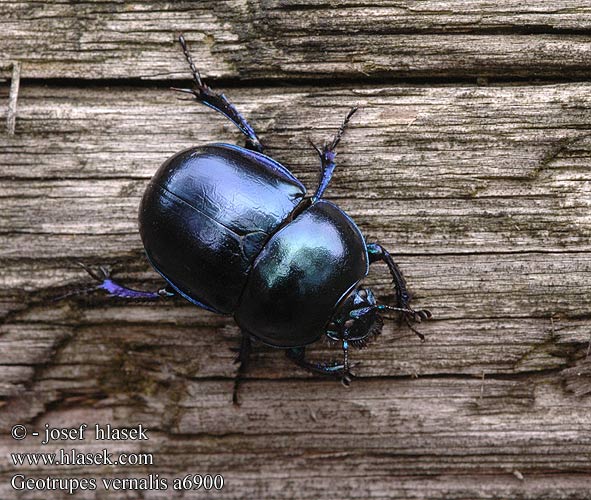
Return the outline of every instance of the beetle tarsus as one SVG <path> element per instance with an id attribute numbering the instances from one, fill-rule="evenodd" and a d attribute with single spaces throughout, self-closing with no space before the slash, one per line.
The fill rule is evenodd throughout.
<path id="1" fill-rule="evenodd" d="M 125 287 L 111 279 L 111 271 L 105 266 L 98 266 L 98 270 L 93 269 L 81 262 L 75 263 L 84 269 L 92 279 L 98 283 L 97 285 L 75 290 L 53 300 L 60 300 L 67 297 L 84 294 L 101 289 L 107 292 L 109 296 L 128 299 L 139 300 L 152 300 L 171 297 L 175 295 L 174 291 L 167 286 L 162 288 L 155 292 L 141 291 Z"/>
<path id="2" fill-rule="evenodd" d="M 178 38 L 189 66 L 192 73 L 195 86 L 195 90 L 172 88 L 176 91 L 192 94 L 197 101 L 219 112 L 238 127 L 238 128 L 246 137 L 246 148 L 258 152 L 262 152 L 264 148 L 261 142 L 253 128 L 228 99 L 222 94 L 217 93 L 204 83 L 199 72 L 196 67 L 189 51 L 185 39 L 181 33 Z"/>
<path id="3" fill-rule="evenodd" d="M 352 116 L 358 111 L 358 107 L 356 105 L 350 109 L 342 123 L 333 140 L 329 148 L 329 149 L 334 151 L 339 143 Z"/>
<path id="4" fill-rule="evenodd" d="M 301 347 L 297 348 L 291 348 L 286 351 L 286 357 L 299 366 L 311 372 L 335 378 L 340 379 L 343 385 L 349 386 L 353 376 L 349 371 L 347 359 L 347 366 L 341 363 L 336 362 L 332 363 L 318 363 L 305 360 L 305 347 Z"/>
<path id="5" fill-rule="evenodd" d="M 325 144 L 322 149 L 318 148 L 310 139 L 309 141 L 318 154 L 321 162 L 321 172 L 319 184 L 313 197 L 312 198 L 314 202 L 320 199 L 327 188 L 329 184 L 336 166 L 336 148 L 340 141 L 345 131 L 350 119 L 358 109 L 357 107 L 352 107 L 349 111 L 335 136 L 330 144 Z"/>
<path id="6" fill-rule="evenodd" d="M 179 42 L 181 45 L 183 52 L 188 63 L 193 76 L 194 80 L 198 86 L 203 86 L 200 74 L 198 70 L 194 64 L 192 57 L 188 48 L 186 42 L 182 33 L 178 37 Z"/>
<path id="7" fill-rule="evenodd" d="M 240 386 L 248 367 L 252 345 L 250 337 L 247 333 L 243 332 L 241 342 L 240 348 L 238 349 L 238 353 L 234 361 L 234 363 L 239 365 L 234 381 L 233 393 L 232 400 L 234 405 L 239 406 L 240 404 L 238 395 Z"/>
<path id="8" fill-rule="evenodd" d="M 349 387 L 351 382 L 351 375 L 349 365 L 349 356 L 348 351 L 349 347 L 349 343 L 346 339 L 342 341 L 343 357 L 343 366 L 341 382 L 345 387 Z"/>

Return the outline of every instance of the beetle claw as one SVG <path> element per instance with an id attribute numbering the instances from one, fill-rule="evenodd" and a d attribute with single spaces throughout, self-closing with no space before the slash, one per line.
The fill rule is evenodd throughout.
<path id="1" fill-rule="evenodd" d="M 78 265 L 88 273 L 95 281 L 102 282 L 104 279 L 88 266 L 83 263 L 79 261 L 75 263 Z"/>
<path id="2" fill-rule="evenodd" d="M 314 143 L 310 137 L 307 137 L 308 141 L 310 144 L 315 150 L 319 156 L 321 159 L 322 157 L 322 150 Z"/>
<path id="3" fill-rule="evenodd" d="M 424 334 L 423 334 L 413 327 L 411 323 L 409 318 L 405 318 L 405 321 L 410 330 L 418 336 L 422 343 L 426 341 L 426 338 Z"/>
<path id="4" fill-rule="evenodd" d="M 170 87 L 170 91 L 171 90 L 184 93 L 194 94 L 195 92 L 195 91 L 191 89 L 172 87 Z"/>
<path id="5" fill-rule="evenodd" d="M 106 267 L 101 265 L 99 268 L 101 270 L 104 279 L 109 279 L 110 277 L 110 270 Z"/>
<path id="6" fill-rule="evenodd" d="M 109 279 L 111 274 L 109 268 L 102 265 L 98 267 L 100 274 L 96 271 L 92 269 L 88 266 L 81 262 L 75 262 L 83 269 L 97 282 L 102 283 L 106 280 Z"/>

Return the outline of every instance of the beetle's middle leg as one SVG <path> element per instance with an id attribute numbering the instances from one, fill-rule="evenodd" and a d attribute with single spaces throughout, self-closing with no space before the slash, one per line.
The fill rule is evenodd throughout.
<path id="1" fill-rule="evenodd" d="M 349 111 L 331 143 L 329 144 L 325 144 L 322 149 L 311 143 L 316 150 L 321 161 L 321 173 L 319 183 L 315 193 L 312 198 L 312 202 L 315 202 L 320 199 L 327 188 L 329 184 L 336 166 L 336 148 L 352 116 L 358 109 L 357 107 L 353 107 Z"/>
<path id="2" fill-rule="evenodd" d="M 250 354 L 252 349 L 252 344 L 250 336 L 247 332 L 243 331 L 242 334 L 241 344 L 236 358 L 234 362 L 239 365 L 234 381 L 233 396 L 233 405 L 240 405 L 238 396 L 239 388 L 242 381 L 247 370 L 250 358 Z"/>
<path id="3" fill-rule="evenodd" d="M 328 376 L 339 378 L 345 386 L 350 386 L 352 375 L 349 370 L 348 355 L 348 345 L 344 345 L 344 363 L 320 363 L 308 361 L 305 357 L 305 347 L 291 348 L 286 351 L 286 357 L 299 366 L 312 372 Z"/>
<path id="4" fill-rule="evenodd" d="M 241 132 L 246 136 L 246 148 L 259 152 L 263 152 L 263 146 L 253 128 L 228 99 L 223 94 L 219 94 L 214 91 L 202 81 L 200 74 L 193 61 L 183 36 L 179 34 L 179 41 L 191 70 L 195 84 L 195 89 L 186 89 L 172 88 L 174 90 L 194 95 L 195 100 L 219 112 L 236 125 Z"/>

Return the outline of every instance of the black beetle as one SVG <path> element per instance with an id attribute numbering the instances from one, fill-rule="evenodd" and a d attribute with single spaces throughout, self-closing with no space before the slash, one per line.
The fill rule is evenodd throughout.
<path id="1" fill-rule="evenodd" d="M 147 256 L 155 270 L 168 282 L 167 287 L 155 292 L 138 291 L 116 284 L 102 266 L 100 275 L 83 266 L 109 295 L 132 299 L 156 299 L 177 294 L 198 306 L 217 313 L 233 315 L 243 334 L 237 361 L 240 365 L 234 388 L 233 401 L 237 402 L 238 384 L 245 371 L 252 337 L 274 347 L 286 349 L 287 356 L 299 365 L 315 372 L 338 377 L 347 385 L 351 382 L 348 354 L 349 346 L 362 347 L 371 337 L 380 333 L 383 325 L 380 311 L 390 310 L 400 312 L 413 331 L 423 338 L 409 323 L 432 317 L 428 310 L 414 310 L 409 306 L 410 298 L 402 273 L 388 252 L 377 243 L 366 243 L 360 231 L 350 217 L 333 203 L 322 199 L 335 167 L 336 148 L 356 107 L 350 110 L 332 142 L 316 149 L 321 163 L 320 181 L 313 195 L 309 197 L 302 183 L 278 162 L 263 154 L 263 145 L 250 125 L 223 94 L 216 93 L 204 84 L 181 35 L 179 39 L 194 78 L 195 89 L 173 89 L 192 95 L 195 100 L 219 112 L 236 125 L 246 137 L 245 147 L 220 143 L 188 149 L 174 155 L 163 164 L 149 183 L 142 200 L 139 213 L 140 232 Z M 395 283 L 397 302 L 395 307 L 377 303 L 371 290 L 362 288 L 359 283 L 367 275 L 370 264 L 379 261 L 387 265 Z M 323 335 L 343 346 L 343 363 L 312 363 L 305 359 L 305 346 L 318 340 Z"/>

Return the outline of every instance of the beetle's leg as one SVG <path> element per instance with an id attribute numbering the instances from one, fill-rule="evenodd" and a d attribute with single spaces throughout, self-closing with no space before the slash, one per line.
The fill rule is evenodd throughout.
<path id="1" fill-rule="evenodd" d="M 380 261 L 384 262 L 388 267 L 394 281 L 396 287 L 397 297 L 397 305 L 401 308 L 407 308 L 411 298 L 407 288 L 406 281 L 400 269 L 386 249 L 377 243 L 371 243 L 366 245 L 370 264 Z"/>
<path id="2" fill-rule="evenodd" d="M 56 298 L 55 300 L 59 300 L 73 295 L 77 295 L 100 289 L 105 290 L 110 296 L 128 299 L 143 300 L 152 300 L 174 296 L 175 294 L 169 287 L 165 287 L 155 292 L 141 291 L 128 288 L 120 285 L 111 279 L 110 272 L 103 266 L 99 266 L 99 272 L 94 271 L 84 264 L 79 262 L 78 264 L 99 284 L 92 287 L 76 290 Z"/>
<path id="3" fill-rule="evenodd" d="M 286 351 L 286 355 L 288 358 L 299 366 L 312 372 L 328 376 L 339 378 L 345 386 L 349 386 L 353 375 L 349 372 L 348 359 L 348 344 L 344 343 L 343 349 L 345 358 L 344 364 L 334 362 L 332 363 L 323 363 L 311 362 L 305 359 L 305 347 L 291 348 Z"/>
<path id="4" fill-rule="evenodd" d="M 380 261 L 387 265 L 395 285 L 397 294 L 397 307 L 405 310 L 402 313 L 404 319 L 409 327 L 423 340 L 424 336 L 410 325 L 410 321 L 417 321 L 417 318 L 428 319 L 432 316 L 429 310 L 413 310 L 409 305 L 412 298 L 407 288 L 406 281 L 400 269 L 388 251 L 378 243 L 371 243 L 366 245 L 370 264 Z"/>
<path id="5" fill-rule="evenodd" d="M 239 364 L 238 370 L 234 380 L 233 397 L 233 405 L 239 405 L 240 403 L 238 397 L 239 388 L 248 367 L 252 345 L 250 335 L 243 331 L 242 334 L 241 344 L 236 358 L 234 362 L 235 364 Z"/>
<path id="6" fill-rule="evenodd" d="M 186 89 L 172 88 L 174 90 L 194 95 L 195 100 L 219 112 L 236 125 L 241 132 L 246 136 L 246 148 L 259 152 L 263 152 L 263 147 L 255 131 L 248 122 L 225 96 L 224 94 L 219 94 L 214 91 L 202 81 L 200 74 L 193 61 L 183 36 L 179 34 L 179 41 L 191 70 L 195 84 L 195 89 Z"/>
<path id="7" fill-rule="evenodd" d="M 321 161 L 321 173 L 319 183 L 311 202 L 315 202 L 320 199 L 327 188 L 329 184 L 336 166 L 335 160 L 336 158 L 336 148 L 353 114 L 357 111 L 358 107 L 353 107 L 348 113 L 336 134 L 333 140 L 330 144 L 325 144 L 322 149 L 319 148 L 312 143 L 312 146 L 316 149 Z"/>

